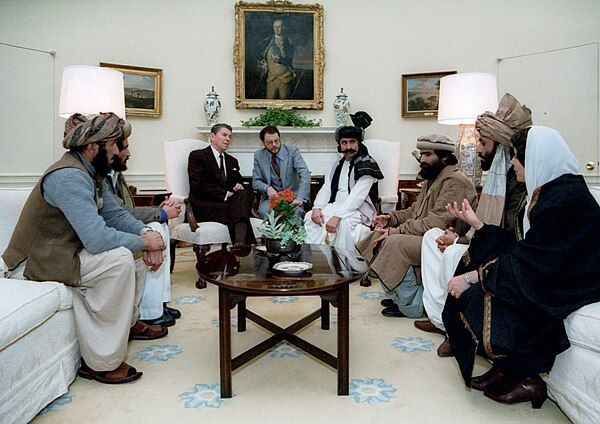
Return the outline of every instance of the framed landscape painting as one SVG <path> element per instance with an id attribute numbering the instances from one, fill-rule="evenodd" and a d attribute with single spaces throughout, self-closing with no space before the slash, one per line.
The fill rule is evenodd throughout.
<path id="1" fill-rule="evenodd" d="M 114 69 L 123 73 L 124 77 L 125 105 L 125 109 L 126 115 L 132 115 L 158 117 L 162 114 L 162 69 L 131 66 L 107 63 L 100 62 L 100 67 L 105 67 Z"/>
<path id="2" fill-rule="evenodd" d="M 402 117 L 406 118 L 417 117 L 436 117 L 438 113 L 440 79 L 445 76 L 454 74 L 458 71 L 447 71 L 443 72 L 404 74 L 402 76 Z"/>
<path id="3" fill-rule="evenodd" d="M 287 109 L 323 109 L 323 71 L 325 63 L 323 41 L 323 7 L 318 4 L 303 5 L 279 0 L 272 0 L 265 3 L 251 3 L 240 1 L 235 5 L 236 25 L 236 32 L 234 48 L 234 62 L 236 74 L 236 108 L 268 108 L 279 107 Z"/>

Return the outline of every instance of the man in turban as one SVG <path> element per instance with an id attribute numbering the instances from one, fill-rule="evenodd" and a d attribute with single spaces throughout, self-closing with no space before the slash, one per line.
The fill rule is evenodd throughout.
<path id="1" fill-rule="evenodd" d="M 343 154 L 342 158 L 334 163 L 329 176 L 325 183 L 316 196 L 313 209 L 305 215 L 305 226 L 307 233 L 306 243 L 321 244 L 327 244 L 343 249 L 354 251 L 355 245 L 360 239 L 363 232 L 368 230 L 376 213 L 374 203 L 378 199 L 376 182 L 384 177 L 376 161 L 370 156 L 366 147 L 362 142 L 364 137 L 364 129 L 357 126 L 343 126 L 336 128 L 335 139 L 338 145 L 338 151 Z"/>
<path id="2" fill-rule="evenodd" d="M 144 206 L 140 207 L 136 206 L 123 172 L 127 169 L 127 162 L 130 157 L 129 140 L 132 130 L 131 125 L 127 120 L 123 128 L 124 137 L 116 143 L 119 151 L 118 155 L 114 156 L 111 166 L 111 172 L 106 177 L 109 183 L 110 191 L 119 205 L 131 213 L 134 217 L 161 234 L 165 244 L 169 244 L 169 235 L 168 220 L 175 218 L 180 215 L 180 206 L 178 202 L 170 199 L 165 200 L 157 207 Z M 140 311 L 140 319 L 147 324 L 154 324 L 168 327 L 175 324 L 175 319 L 181 316 L 180 310 L 166 306 L 171 297 L 170 265 L 171 259 L 169 250 L 165 249 L 163 253 L 164 261 L 161 267 L 155 272 L 149 272 L 146 277 L 145 287 L 139 307 Z"/>
<path id="3" fill-rule="evenodd" d="M 112 197 L 104 195 L 109 189 L 104 178 L 108 174 L 113 156 L 118 153 L 116 142 L 123 138 L 123 120 L 113 113 L 103 113 L 90 120 L 76 113 L 67 123 L 63 145 L 68 151 L 55 163 L 48 168 L 32 191 L 24 206 L 3 258 L 9 270 L 9 278 L 25 278 L 35 281 L 56 281 L 64 283 L 73 295 L 73 309 L 82 359 L 82 364 L 78 374 L 84 378 L 96 380 L 103 383 L 116 384 L 137 380 L 143 374 L 124 362 L 128 339 L 150 340 L 165 336 L 168 332 L 164 327 L 147 325 L 138 320 L 139 313 L 138 306 L 143 289 L 146 269 L 156 270 L 162 262 L 162 251 L 165 247 L 160 234 L 148 228 L 116 203 Z"/>
<path id="4" fill-rule="evenodd" d="M 425 180 L 421 192 L 413 205 L 406 209 L 394 211 L 375 217 L 373 224 L 375 230 L 371 235 L 360 242 L 358 246 L 361 253 L 370 263 L 373 277 L 379 278 L 385 293 L 392 298 L 382 300 L 382 315 L 390 317 L 405 317 L 417 318 L 423 315 L 422 293 L 423 289 L 420 283 L 421 246 L 423 235 L 432 228 L 453 226 L 456 220 L 444 207 L 450 202 L 461 201 L 466 197 L 471 202 L 476 200 L 476 191 L 474 186 L 457 167 L 454 142 L 443 134 L 432 134 L 417 138 L 417 147 L 420 153 L 420 173 Z"/>
<path id="5" fill-rule="evenodd" d="M 477 209 L 477 215 L 482 222 L 500 226 L 506 229 L 513 229 L 520 213 L 522 218 L 526 193 L 525 184 L 517 181 L 515 172 L 510 162 L 512 146 L 510 140 L 514 132 L 532 125 L 531 112 L 526 106 L 522 106 L 511 94 L 506 93 L 501 100 L 497 111 L 493 113 L 488 111 L 479 116 L 476 121 L 476 128 L 479 134 L 477 149 L 483 170 L 488 172 Z M 462 237 L 451 227 L 445 230 L 434 228 L 427 232 L 423 238 L 422 255 L 423 303 L 429 319 L 414 322 L 415 327 L 424 331 L 445 334 L 441 315 L 446 299 L 448 282 L 453 276 L 460 259 L 468 247 L 472 232 Z M 438 350 L 438 355 L 443 357 L 452 356 L 450 344 L 446 338 Z"/>

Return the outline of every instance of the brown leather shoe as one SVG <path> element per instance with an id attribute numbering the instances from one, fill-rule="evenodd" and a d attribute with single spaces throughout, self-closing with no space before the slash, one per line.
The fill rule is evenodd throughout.
<path id="1" fill-rule="evenodd" d="M 129 340 L 153 340 L 161 338 L 168 334 L 168 328 L 156 325 L 149 325 L 139 320 L 138 320 L 134 326 L 130 328 Z"/>
<path id="2" fill-rule="evenodd" d="M 473 377 L 471 381 L 471 388 L 477 390 L 484 391 L 488 391 L 494 387 L 506 382 L 508 378 L 503 374 L 495 367 L 492 366 L 492 368 L 482 375 L 477 377 Z"/>
<path id="3" fill-rule="evenodd" d="M 413 322 L 414 326 L 418 329 L 425 332 L 433 333 L 437 333 L 445 336 L 446 335 L 445 331 L 442 330 L 436 327 L 431 321 L 432 320 L 426 319 L 428 320 L 417 320 Z"/>
<path id="4" fill-rule="evenodd" d="M 124 362 L 121 363 L 119 367 L 111 371 L 95 371 L 88 367 L 82 359 L 81 367 L 78 371 L 78 375 L 83 378 L 100 382 L 106 384 L 121 384 L 131 382 L 137 380 L 142 376 L 143 372 L 138 372 L 135 368 Z"/>
<path id="5" fill-rule="evenodd" d="M 546 383 L 539 377 L 532 378 L 525 378 L 518 380 L 518 379 L 512 384 L 505 384 L 501 390 L 491 392 L 485 391 L 483 395 L 495 401 L 506 404 L 513 404 L 531 401 L 532 408 L 539 409 L 547 398 L 547 390 Z"/>
<path id="6" fill-rule="evenodd" d="M 452 357 L 454 356 L 448 337 L 445 337 L 444 341 L 440 345 L 437 350 L 437 355 L 441 357 Z"/>

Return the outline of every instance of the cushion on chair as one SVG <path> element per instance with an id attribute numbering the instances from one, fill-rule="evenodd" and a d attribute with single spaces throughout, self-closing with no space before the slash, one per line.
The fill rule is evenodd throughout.
<path id="1" fill-rule="evenodd" d="M 203 245 L 210 244 L 231 243 L 231 240 L 227 226 L 223 224 L 215 222 L 203 222 L 198 224 L 198 229 L 193 233 L 188 223 L 181 224 L 171 229 L 171 238 L 189 243 Z"/>
<path id="2" fill-rule="evenodd" d="M 576 345 L 600 353 L 600 301 L 583 307 L 569 315 L 565 321 L 565 326 L 568 337 L 572 345 Z"/>
<path id="3" fill-rule="evenodd" d="M 45 282 L 41 283 L 25 280 L 0 278 L 0 329 L 0 349 L 4 348 L 26 334 L 32 329 L 42 324 L 59 310 L 72 308 L 72 295 L 63 284 L 52 282 Z"/>

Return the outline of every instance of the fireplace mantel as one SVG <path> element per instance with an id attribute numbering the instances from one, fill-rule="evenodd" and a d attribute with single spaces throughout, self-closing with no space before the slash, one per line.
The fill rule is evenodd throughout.
<path id="1" fill-rule="evenodd" d="M 334 134 L 336 127 L 312 127 L 308 128 L 292 127 L 277 127 L 281 135 L 282 142 L 289 144 L 296 144 L 302 153 L 333 153 L 338 152 L 334 138 Z M 262 147 L 259 137 L 259 133 L 263 127 L 233 127 L 233 142 L 228 151 L 232 153 L 244 153 L 253 152 Z M 211 127 L 205 126 L 198 126 L 197 128 L 200 134 L 208 141 Z"/>

